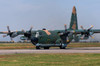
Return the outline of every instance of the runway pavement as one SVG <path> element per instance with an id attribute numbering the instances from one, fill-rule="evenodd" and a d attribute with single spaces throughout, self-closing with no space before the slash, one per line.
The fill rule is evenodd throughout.
<path id="1" fill-rule="evenodd" d="M 0 55 L 7 54 L 12 54 L 25 53 L 100 53 L 100 47 L 85 47 L 83 48 L 73 48 L 59 49 L 50 49 L 46 50 L 42 49 L 38 50 L 34 49 L 18 49 L 14 50 L 16 49 L 12 50 L 0 50 Z"/>

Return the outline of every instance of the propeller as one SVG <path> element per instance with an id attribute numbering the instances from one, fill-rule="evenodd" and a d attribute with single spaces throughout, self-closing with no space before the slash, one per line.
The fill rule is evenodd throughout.
<path id="1" fill-rule="evenodd" d="M 62 40 L 63 42 L 64 43 L 69 42 L 68 37 L 68 35 L 72 32 L 68 32 L 67 30 L 67 26 L 68 25 L 64 24 L 64 28 L 65 28 L 64 32 L 58 32 L 58 34 Z"/>
<path id="2" fill-rule="evenodd" d="M 12 42 L 14 42 L 13 39 L 14 37 L 18 36 L 17 31 L 11 32 L 10 28 L 9 27 L 8 25 L 7 28 L 8 32 L 2 32 L 8 35 L 3 35 L 3 37 L 5 37 L 9 36 Z"/>
<path id="3" fill-rule="evenodd" d="M 33 37 L 31 33 L 33 28 L 32 26 L 29 31 L 25 31 L 23 30 L 25 38 L 26 36 L 28 40 L 32 40 L 31 41 L 35 46 L 38 42 L 39 38 L 38 39 L 39 35 L 39 32 L 36 32 L 36 35 L 34 36 Z"/>
<path id="4" fill-rule="evenodd" d="M 13 32 L 10 31 L 9 26 L 7 26 L 7 31 L 8 29 L 7 35 L 3 35 L 3 37 L 11 36 L 10 37 L 11 41 L 13 41 L 12 36 Z"/>
<path id="5" fill-rule="evenodd" d="M 60 35 L 61 40 L 61 44 L 60 48 L 63 49 L 65 49 L 68 43 L 70 43 L 71 40 L 70 40 L 69 36 L 72 36 L 73 32 L 74 31 L 69 31 L 67 30 L 67 26 L 68 25 L 64 24 L 64 28 L 65 28 L 64 32 L 58 32 L 59 37 Z"/>
<path id="6" fill-rule="evenodd" d="M 33 27 L 31 25 L 31 29 L 30 27 L 29 31 L 22 30 L 23 33 L 24 31 L 24 36 L 28 38 L 29 39 L 31 39 L 31 34 Z"/>
<path id="7" fill-rule="evenodd" d="M 39 34 L 39 32 L 36 32 L 36 35 L 34 36 L 33 37 L 31 33 L 33 28 L 31 25 L 31 29 L 30 27 L 29 31 L 21 30 L 24 32 L 24 36 L 28 39 L 26 40 L 31 40 L 31 41 L 35 46 L 37 44 L 39 39 L 38 40 Z"/>
<path id="8" fill-rule="evenodd" d="M 93 27 L 93 26 L 92 24 L 88 30 L 89 32 Z"/>
<path id="9" fill-rule="evenodd" d="M 87 28 L 87 30 L 82 27 L 84 26 L 81 26 L 81 30 L 82 29 L 85 31 L 81 33 L 82 37 L 80 38 L 83 39 L 84 38 L 83 35 L 85 35 L 85 37 L 89 37 L 89 36 L 93 39 L 95 37 L 91 36 L 94 34 L 91 32 L 91 30 L 93 27 L 93 26 L 92 24 L 88 30 Z"/>

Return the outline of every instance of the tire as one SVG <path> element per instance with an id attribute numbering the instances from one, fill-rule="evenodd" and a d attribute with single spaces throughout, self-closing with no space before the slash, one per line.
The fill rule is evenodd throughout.
<path id="1" fill-rule="evenodd" d="M 61 43 L 60 49 L 66 49 L 66 47 L 62 44 Z"/>
<path id="2" fill-rule="evenodd" d="M 38 46 L 36 46 L 36 49 L 40 49 L 40 47 Z"/>
<path id="3" fill-rule="evenodd" d="M 49 47 L 44 47 L 44 49 L 49 49 Z"/>
<path id="4" fill-rule="evenodd" d="M 60 47 L 60 49 L 66 49 L 66 47 Z"/>

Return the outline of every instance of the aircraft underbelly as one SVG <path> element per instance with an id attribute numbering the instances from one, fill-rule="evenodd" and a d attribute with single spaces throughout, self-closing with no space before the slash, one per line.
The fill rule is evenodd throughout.
<path id="1" fill-rule="evenodd" d="M 38 44 L 35 46 L 46 47 L 60 47 L 62 45 L 60 44 Z"/>

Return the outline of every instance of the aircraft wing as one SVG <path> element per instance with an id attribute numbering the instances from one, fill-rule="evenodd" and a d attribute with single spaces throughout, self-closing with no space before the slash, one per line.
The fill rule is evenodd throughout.
<path id="1" fill-rule="evenodd" d="M 100 33 L 100 29 L 99 29 L 90 30 L 93 32 L 96 33 Z"/>
<path id="2" fill-rule="evenodd" d="M 74 30 L 73 32 L 76 34 L 81 34 L 83 32 L 84 33 L 88 31 L 88 32 L 99 33 L 100 33 L 100 29 L 91 29 L 90 31 L 86 30 Z"/>
<path id="3" fill-rule="evenodd" d="M 18 36 L 19 35 L 23 35 L 25 33 L 22 31 L 17 31 Z"/>
<path id="4" fill-rule="evenodd" d="M 18 35 L 23 35 L 25 33 L 22 31 L 14 31 L 10 33 L 16 32 Z M 10 32 L 4 31 L 0 31 L 0 34 L 8 34 Z"/>
<path id="5" fill-rule="evenodd" d="M 1 31 L 0 34 L 8 34 L 8 32 L 5 32 Z"/>

